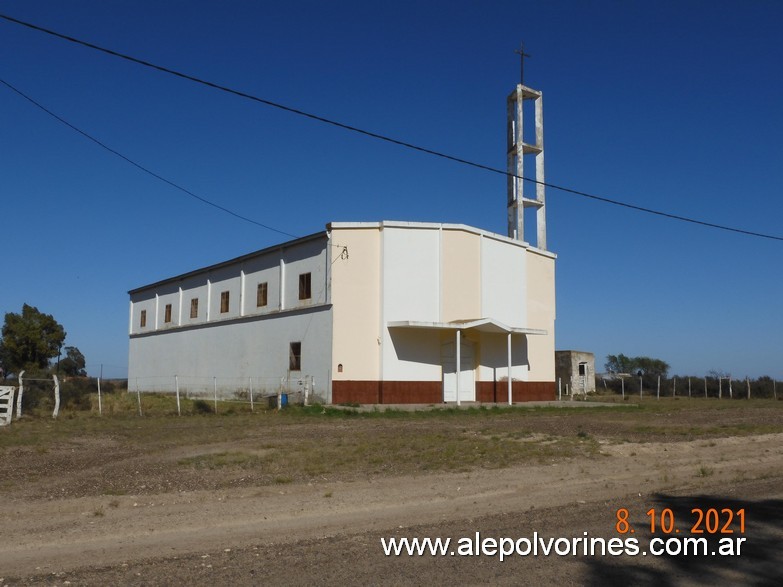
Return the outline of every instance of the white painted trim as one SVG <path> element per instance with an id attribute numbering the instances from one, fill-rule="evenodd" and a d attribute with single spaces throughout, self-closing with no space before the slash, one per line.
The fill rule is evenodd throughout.
<path id="1" fill-rule="evenodd" d="M 486 332 L 500 332 L 531 335 L 547 335 L 548 331 L 541 329 L 533 329 L 529 328 L 508 326 L 491 318 L 481 318 L 476 320 L 453 322 L 402 321 L 391 321 L 387 324 L 389 328 L 407 328 L 430 329 L 457 330 L 468 330 L 473 329 Z"/>
<path id="2" fill-rule="evenodd" d="M 511 332 L 508 332 L 507 337 L 507 350 L 508 372 L 507 378 L 508 380 L 508 404 L 511 405 L 513 404 L 512 396 L 513 398 L 512 371 L 512 336 Z"/>
<path id="3" fill-rule="evenodd" d="M 456 402 L 457 406 L 460 406 L 460 398 L 461 368 L 461 330 L 457 329 L 456 332 L 456 345 L 455 349 L 456 365 Z"/>

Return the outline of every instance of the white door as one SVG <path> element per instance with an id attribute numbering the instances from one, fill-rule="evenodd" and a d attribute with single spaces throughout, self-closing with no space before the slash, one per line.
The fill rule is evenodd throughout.
<path id="1" fill-rule="evenodd" d="M 460 345 L 460 401 L 475 402 L 474 355 L 473 344 L 463 339 Z M 443 394 L 445 402 L 457 402 L 456 354 L 456 342 L 450 342 L 442 345 Z"/>

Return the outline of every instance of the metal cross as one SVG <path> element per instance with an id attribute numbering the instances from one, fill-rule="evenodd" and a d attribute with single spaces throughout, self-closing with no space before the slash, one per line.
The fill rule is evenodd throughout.
<path id="1" fill-rule="evenodd" d="M 520 49 L 515 51 L 516 54 L 520 55 L 520 84 L 524 85 L 524 57 L 531 57 L 531 55 L 524 52 L 524 44 L 520 42 Z"/>

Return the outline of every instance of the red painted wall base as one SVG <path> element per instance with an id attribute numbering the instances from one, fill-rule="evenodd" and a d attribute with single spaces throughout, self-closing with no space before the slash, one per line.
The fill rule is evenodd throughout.
<path id="1" fill-rule="evenodd" d="M 347 403 L 370 404 L 429 404 L 442 403 L 442 383 L 437 381 L 332 381 L 332 403 L 337 404 Z M 552 401 L 556 399 L 556 382 L 531 382 L 513 381 L 512 386 L 512 402 L 537 401 Z M 484 403 L 504 403 L 508 401 L 506 382 L 476 382 L 476 401 Z"/>

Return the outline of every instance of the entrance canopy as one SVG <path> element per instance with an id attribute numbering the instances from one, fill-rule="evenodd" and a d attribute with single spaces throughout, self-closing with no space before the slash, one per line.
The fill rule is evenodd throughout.
<path id="1" fill-rule="evenodd" d="M 480 319 L 461 320 L 446 322 L 406 321 L 392 321 L 388 322 L 388 328 L 432 329 L 459 331 L 474 330 L 472 331 L 500 334 L 546 335 L 548 331 L 541 329 L 536 329 L 508 326 L 498 321 L 491 318 L 478 318 Z"/>
<path id="2" fill-rule="evenodd" d="M 505 334 L 507 339 L 508 393 L 508 404 L 512 405 L 512 335 L 547 335 L 547 330 L 508 326 L 492 318 L 481 318 L 477 319 L 459 320 L 448 322 L 406 321 L 389 321 L 387 324 L 390 329 L 412 329 L 442 330 L 454 332 L 455 338 L 455 345 L 453 375 L 455 389 L 451 390 L 451 369 L 444 362 L 444 401 L 449 401 L 452 391 L 457 405 L 460 405 L 463 374 L 462 364 L 461 338 L 466 331 L 470 331 L 498 335 Z M 468 388 L 469 400 L 473 401 L 475 397 L 475 389 L 472 382 L 472 366 L 465 372 L 470 374 L 464 383 Z"/>

